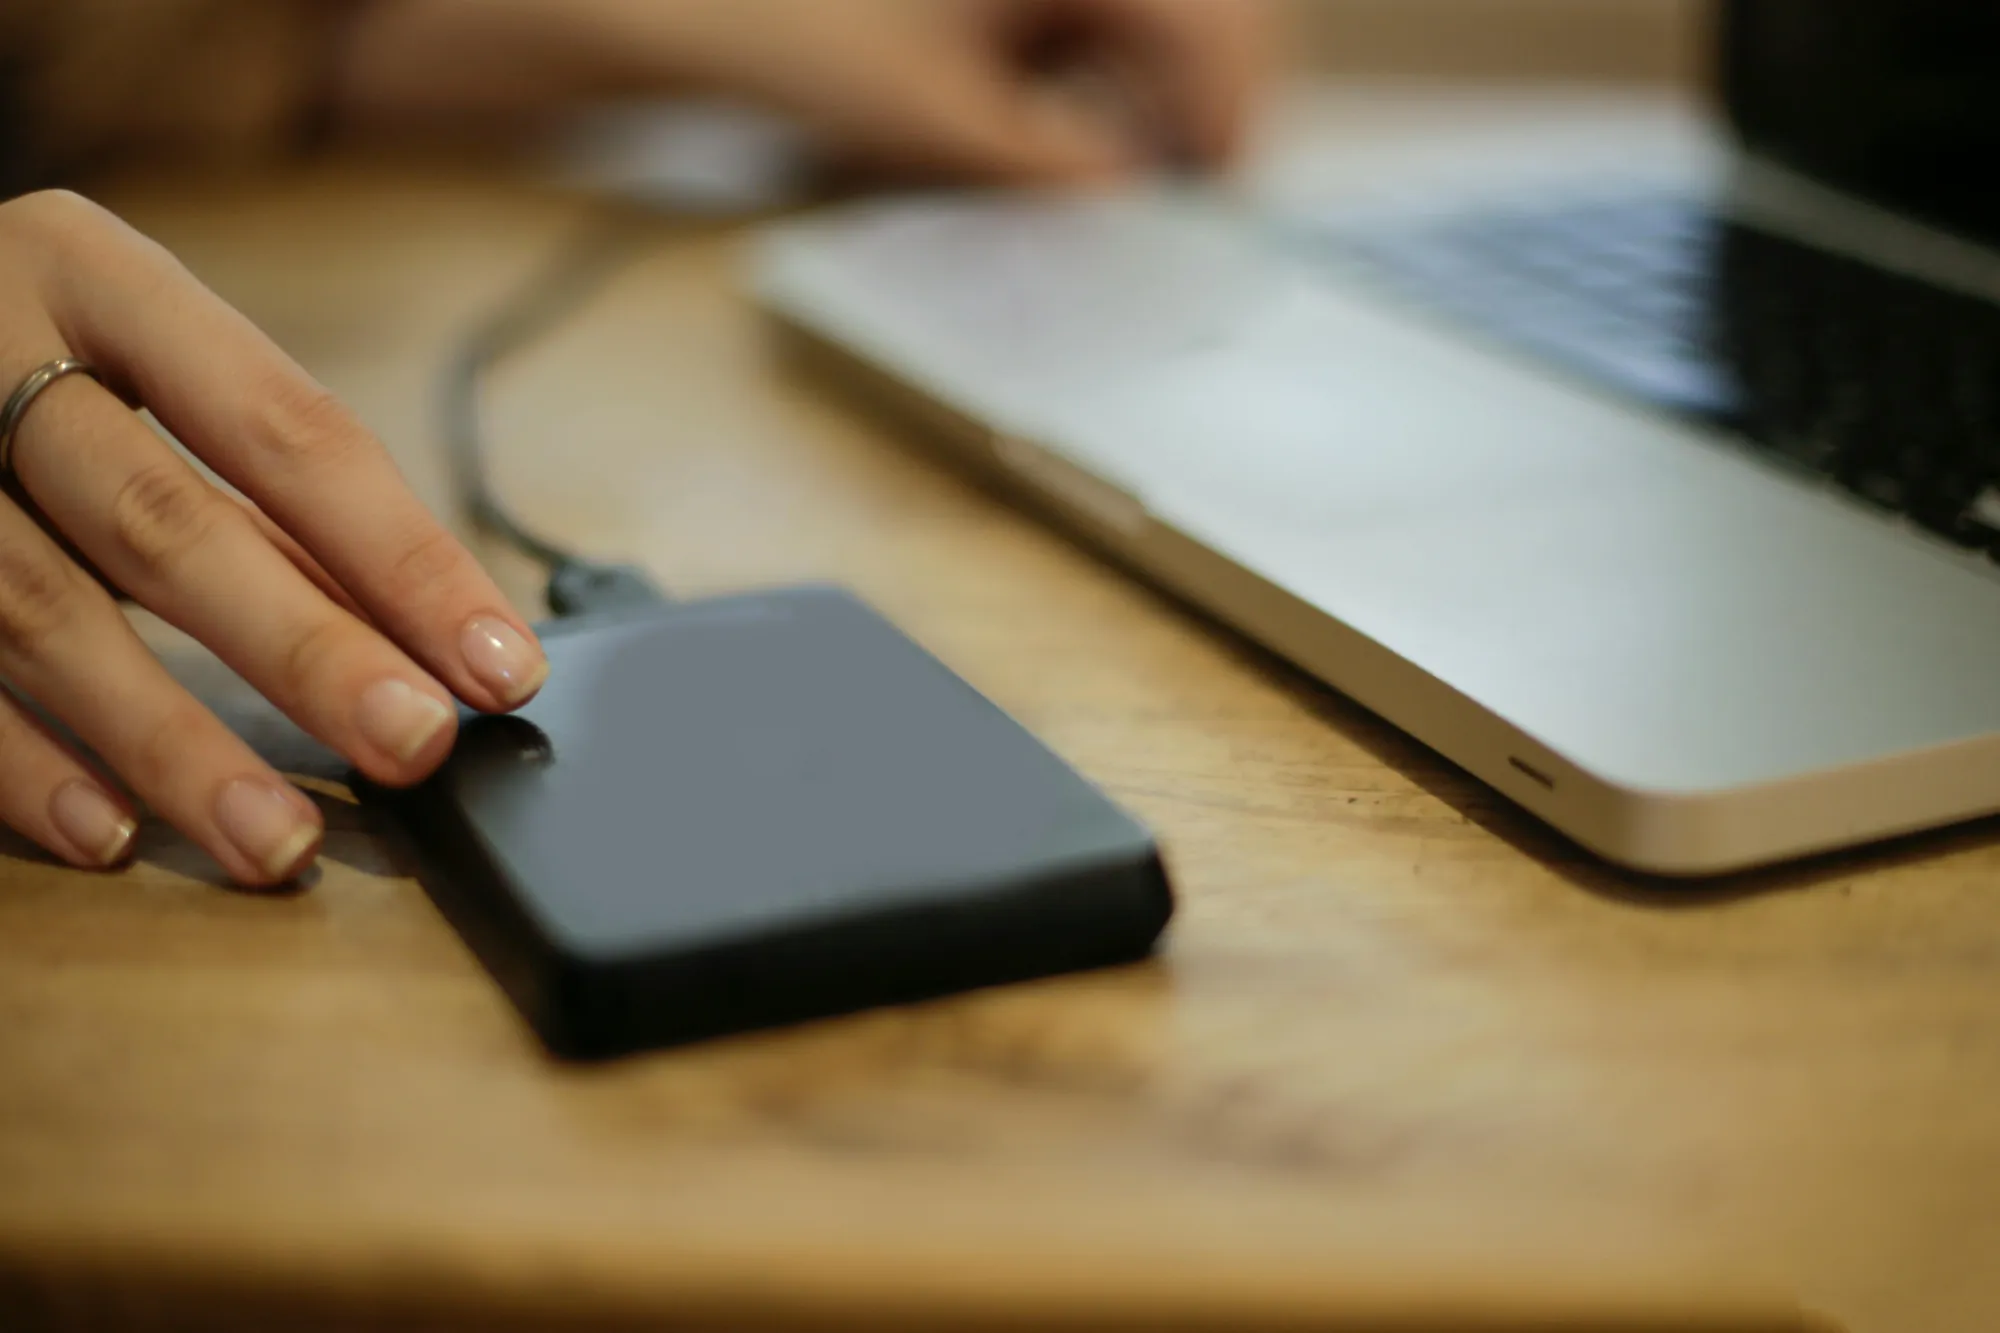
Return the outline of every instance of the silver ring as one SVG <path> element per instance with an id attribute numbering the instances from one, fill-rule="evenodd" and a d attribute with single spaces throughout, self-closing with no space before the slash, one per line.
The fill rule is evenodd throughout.
<path id="1" fill-rule="evenodd" d="M 31 372 L 0 409 L 0 480 L 12 474 L 12 456 L 17 433 L 28 412 L 40 395 L 56 382 L 68 376 L 80 374 L 102 383 L 102 377 L 93 367 L 77 359 L 64 357 L 50 362 Z"/>

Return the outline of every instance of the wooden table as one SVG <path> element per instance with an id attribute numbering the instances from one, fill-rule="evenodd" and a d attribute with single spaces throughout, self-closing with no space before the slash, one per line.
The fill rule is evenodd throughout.
<path id="1" fill-rule="evenodd" d="M 550 1064 L 338 786 L 339 771 L 182 644 L 169 657 L 262 746 L 322 792 L 332 831 L 318 881 L 293 897 L 238 896 L 166 830 L 148 828 L 136 870 L 104 879 L 55 870 L 12 845 L 0 868 L 0 1326 L 486 1327 L 1359 1327 L 1386 1310 L 1454 1329 L 1511 1309 L 1539 1329 L 1561 1312 L 1634 1304 L 1688 1329 L 1748 1283 L 1774 1282 L 1860 1331 L 2000 1328 L 2000 830 L 1989 826 L 1701 891 L 1644 885 L 1608 873 L 1381 723 L 1055 536 L 783 364 L 735 284 L 739 229 L 658 219 L 649 254 L 566 328 L 511 369 L 494 396 L 501 484 L 539 523 L 608 555 L 637 555 L 683 594 L 825 577 L 851 583 L 1160 829 L 1170 849 L 1185 908 L 1156 966 L 1039 984 L 588 1070 Z M 271 330 L 385 434 L 429 498 L 448 503 L 431 414 L 432 377 L 452 337 L 575 230 L 586 204 L 500 178 L 375 165 L 204 189 L 127 186 L 109 197 Z M 531 572 L 491 553 L 525 601 Z"/>

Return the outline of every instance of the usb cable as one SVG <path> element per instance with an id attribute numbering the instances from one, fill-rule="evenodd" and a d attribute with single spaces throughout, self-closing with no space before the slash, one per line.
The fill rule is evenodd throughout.
<path id="1" fill-rule="evenodd" d="M 627 213 L 615 212 L 593 219 L 582 235 L 461 341 L 442 377 L 440 399 L 443 427 L 454 484 L 467 513 L 478 528 L 542 564 L 547 570 L 547 603 L 555 616 L 565 618 L 655 607 L 670 600 L 645 572 L 634 565 L 594 561 L 547 538 L 514 515 L 494 489 L 487 466 L 488 448 L 480 397 L 487 377 L 507 358 L 535 344 L 645 250 L 650 242 L 650 231 Z"/>

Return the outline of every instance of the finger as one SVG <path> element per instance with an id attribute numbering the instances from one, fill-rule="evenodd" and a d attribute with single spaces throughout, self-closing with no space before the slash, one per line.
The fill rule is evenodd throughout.
<path id="1" fill-rule="evenodd" d="M 849 157 L 867 166 L 1006 184 L 1043 185 L 1092 183 L 1117 178 L 1132 166 L 1126 144 L 1110 128 L 1064 99 L 1050 97 L 1012 63 L 1007 42 L 984 23 L 914 21 L 901 24 L 845 25 L 856 30 L 843 49 L 829 52 L 812 68 L 768 90 L 775 103 L 816 125 Z"/>
<path id="2" fill-rule="evenodd" d="M 893 149 L 884 165 L 1004 186 L 1081 186 L 1112 182 L 1130 172 L 1130 159 L 1112 126 L 1078 103 L 1055 96 L 1036 96 L 1014 104 L 989 106 L 969 112 L 960 107 L 929 119 L 925 136 Z"/>
<path id="3" fill-rule="evenodd" d="M 1140 109 L 1160 118 L 1160 128 L 1178 156 L 1192 164 L 1215 168 L 1225 166 L 1241 151 L 1268 73 L 1270 22 L 1265 6 L 1255 0 L 1066 0 L 1099 25 L 1109 55 L 1129 82 Z"/>
<path id="4" fill-rule="evenodd" d="M 533 696 L 547 676 L 547 662 L 532 631 L 469 553 L 417 500 L 378 441 L 341 405 L 238 313 L 195 281 L 173 257 L 85 201 L 68 200 L 52 206 L 68 211 L 65 245 L 82 261 L 61 266 L 53 307 L 59 331 L 75 354 L 114 371 L 178 438 L 302 545 L 389 635 L 464 701 L 492 712 L 518 707 Z"/>
<path id="5" fill-rule="evenodd" d="M 129 805 L 5 691 L 0 689 L 0 821 L 79 869 L 106 869 L 121 863 L 130 853 L 139 825 Z"/>
<path id="6" fill-rule="evenodd" d="M 312 862 L 324 831 L 318 811 L 179 685 L 145 647 L 105 591 L 64 558 L 54 543 L 11 502 L 0 501 L 0 673 L 65 724 L 121 777 L 141 800 L 208 851 L 238 882 L 267 886 L 293 878 Z"/>
<path id="7" fill-rule="evenodd" d="M 0 496 L 13 501 L 31 517 L 63 551 L 66 556 L 81 567 L 94 579 L 104 584 L 114 597 L 123 598 L 123 592 L 111 584 L 101 571 L 96 570 L 68 537 L 58 529 L 38 508 L 20 485 L 18 478 L 10 468 L 8 474 L 0 477 Z"/>
<path id="8" fill-rule="evenodd" d="M 147 608 L 201 642 L 309 733 L 353 761 L 369 777 L 384 784 L 409 785 L 429 775 L 451 749 L 457 718 L 448 692 L 378 632 L 339 607 L 265 537 L 247 511 L 218 490 L 109 393 L 86 381 L 64 396 L 38 405 L 15 440 L 14 471 L 37 505 L 110 580 Z"/>
<path id="9" fill-rule="evenodd" d="M 247 499 L 233 496 L 264 539 L 291 563 L 324 595 L 349 614 L 365 623 L 373 623 L 366 612 L 345 588 L 300 544 Z"/>
<path id="10" fill-rule="evenodd" d="M 1077 185 L 1108 181 L 1126 173 L 1132 164 L 1128 146 L 1115 125 L 1063 91 L 1022 79 L 1000 59 L 966 59 L 933 61 L 929 86 L 912 90 L 915 97 L 905 124 L 920 165 L 1001 184 Z"/>

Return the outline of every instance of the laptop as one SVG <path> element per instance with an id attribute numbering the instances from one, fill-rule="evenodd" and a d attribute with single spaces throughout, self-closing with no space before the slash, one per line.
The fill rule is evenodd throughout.
<path id="1" fill-rule="evenodd" d="M 761 239 L 757 286 L 769 311 L 864 380 L 928 411 L 937 439 L 1004 476 L 1075 532 L 1378 713 L 1606 860 L 1653 875 L 1708 877 L 2000 812 L 2000 9 L 1907 0 L 1734 0 L 1716 11 L 1716 107 L 1641 93 L 1545 91 L 1336 97 L 1300 111 L 1240 187 L 1162 186 L 1110 197 L 882 198 L 779 224 Z"/>

